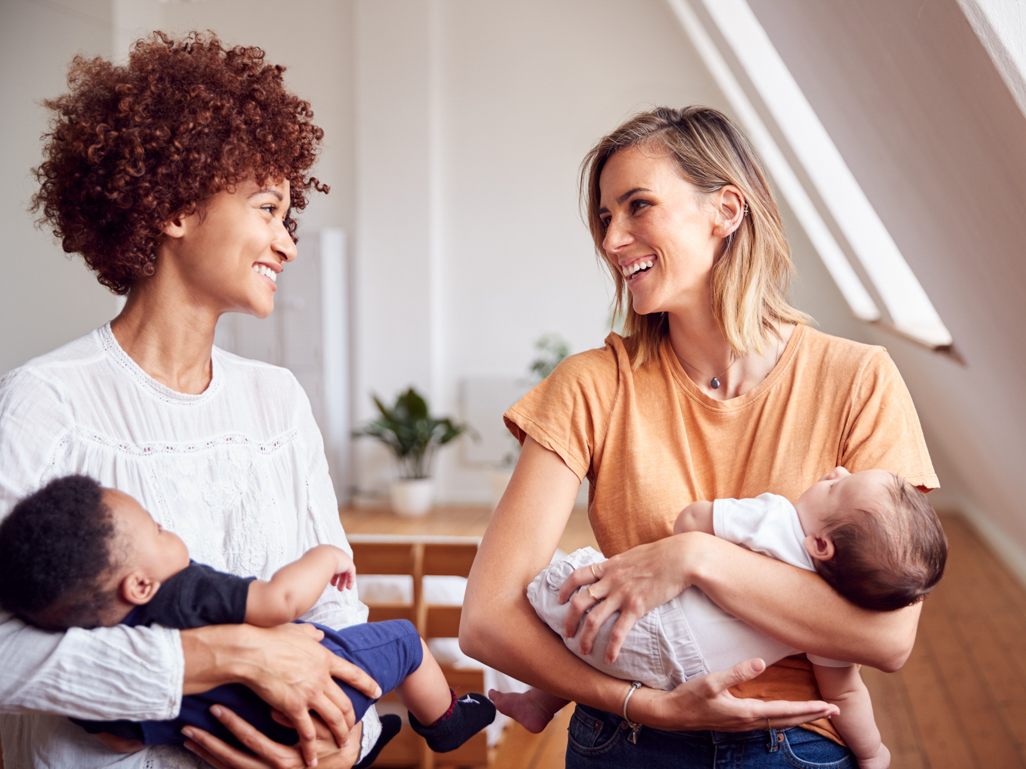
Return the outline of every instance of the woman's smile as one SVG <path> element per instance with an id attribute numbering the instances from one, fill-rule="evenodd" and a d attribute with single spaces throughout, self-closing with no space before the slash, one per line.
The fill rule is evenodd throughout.
<path id="1" fill-rule="evenodd" d="M 630 261 L 625 265 L 621 265 L 620 268 L 622 274 L 629 285 L 638 280 L 653 268 L 657 259 L 654 255 Z"/>
<path id="2" fill-rule="evenodd" d="M 271 285 L 272 291 L 276 291 L 276 281 L 277 275 L 281 270 L 280 266 L 277 271 L 265 263 L 255 263 L 252 268 L 255 272 L 263 277 Z"/>

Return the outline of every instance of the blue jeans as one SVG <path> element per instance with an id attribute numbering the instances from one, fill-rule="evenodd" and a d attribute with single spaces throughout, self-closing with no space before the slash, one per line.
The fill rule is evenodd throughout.
<path id="1" fill-rule="evenodd" d="M 785 766 L 789 769 L 857 769 L 857 761 L 848 749 L 812 731 L 800 728 L 763 730 L 731 733 L 714 731 L 670 732 L 644 727 L 638 732 L 636 745 L 628 739 L 631 731 L 622 717 L 578 704 L 570 723 L 565 766 L 569 769 L 657 769 L 663 767 L 682 767 L 700 769 L 761 769 Z"/>

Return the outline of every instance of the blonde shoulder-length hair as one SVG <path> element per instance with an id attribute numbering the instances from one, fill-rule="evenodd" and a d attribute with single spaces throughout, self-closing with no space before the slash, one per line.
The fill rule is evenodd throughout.
<path id="1" fill-rule="evenodd" d="M 742 356 L 753 350 L 761 354 L 769 337 L 779 338 L 779 323 L 810 323 L 810 317 L 790 306 L 786 296 L 794 269 L 779 210 L 755 152 L 744 134 L 723 114 L 711 108 L 694 106 L 683 109 L 660 108 L 636 115 L 598 142 L 583 160 L 581 168 L 581 193 L 597 254 L 610 271 L 616 288 L 614 315 L 618 317 L 625 311 L 624 342 L 634 369 L 658 356 L 658 349 L 669 328 L 665 313 L 639 315 L 632 308 L 626 283 L 618 268 L 607 259 L 602 245 L 606 230 L 598 212 L 601 206 L 600 177 L 605 164 L 612 155 L 627 148 L 643 145 L 661 146 L 675 160 L 684 178 L 703 193 L 713 193 L 728 185 L 736 186 L 750 209 L 736 230 L 728 237 L 711 273 L 713 312 L 735 355 Z"/>

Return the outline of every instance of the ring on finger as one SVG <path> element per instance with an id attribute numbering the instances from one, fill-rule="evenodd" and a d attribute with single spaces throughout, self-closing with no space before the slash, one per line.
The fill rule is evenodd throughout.
<path id="1" fill-rule="evenodd" d="M 600 600 L 597 596 L 595 596 L 591 588 L 591 585 L 587 585 L 585 589 L 588 594 L 591 598 L 597 602 Z"/>
<path id="2" fill-rule="evenodd" d="M 594 580 L 597 581 L 600 579 L 595 570 L 595 565 L 593 562 L 590 566 L 591 573 Z"/>

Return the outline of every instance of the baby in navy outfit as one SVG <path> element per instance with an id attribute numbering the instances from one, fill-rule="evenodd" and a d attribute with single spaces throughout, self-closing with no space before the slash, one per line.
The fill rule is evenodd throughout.
<path id="1" fill-rule="evenodd" d="M 18 503 L 0 526 L 0 606 L 28 623 L 54 632 L 72 627 L 155 624 L 182 629 L 208 625 L 246 623 L 267 628 L 296 620 L 311 608 L 329 583 L 341 591 L 355 585 L 355 569 L 350 555 L 332 545 L 319 545 L 275 573 L 269 581 L 237 577 L 191 561 L 185 544 L 177 535 L 162 528 L 134 498 L 82 475 L 59 478 Z M 410 621 L 397 620 L 355 625 L 339 630 L 316 625 L 324 633 L 323 646 L 366 671 L 380 685 L 381 693 L 394 690 L 408 710 L 410 725 L 436 752 L 452 751 L 494 720 L 495 708 L 484 695 L 473 693 L 457 700 L 427 647 Z M 75 721 L 119 752 L 139 750 L 145 745 L 183 744 L 182 726 L 198 726 L 236 746 L 243 746 L 209 711 L 211 704 L 224 704 L 275 741 L 291 745 L 299 741 L 295 731 L 272 720 L 270 707 L 248 688 L 231 683 L 198 695 L 184 696 L 179 718 L 168 721 Z M 384 716 L 382 737 L 358 766 L 369 766 L 382 748 L 399 730 L 399 716 Z M 336 679 L 351 701 L 358 721 L 375 699 Z"/>

